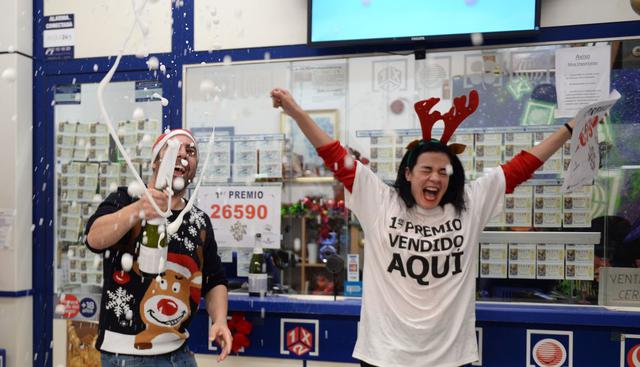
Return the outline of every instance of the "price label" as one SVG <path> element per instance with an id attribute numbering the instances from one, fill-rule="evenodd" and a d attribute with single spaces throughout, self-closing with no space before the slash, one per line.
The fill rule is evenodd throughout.
<path id="1" fill-rule="evenodd" d="M 280 222 L 281 194 L 282 188 L 280 184 L 276 186 L 237 186 L 213 187 L 202 187 L 199 196 L 199 207 L 207 211 L 214 229 L 217 243 L 219 247 L 238 247 L 251 248 L 255 246 L 256 233 L 261 233 L 261 246 L 265 248 L 280 248 Z"/>

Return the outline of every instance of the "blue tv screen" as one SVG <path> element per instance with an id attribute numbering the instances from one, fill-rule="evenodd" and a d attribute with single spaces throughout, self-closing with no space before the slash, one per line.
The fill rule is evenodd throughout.
<path id="1" fill-rule="evenodd" d="M 324 44 L 371 43 L 378 41 L 420 41 L 438 37 L 451 36 L 461 36 L 476 33 L 482 33 L 488 35 L 509 32 L 529 32 L 537 30 L 539 25 L 539 0 L 308 0 L 308 43 L 318 45 Z"/>

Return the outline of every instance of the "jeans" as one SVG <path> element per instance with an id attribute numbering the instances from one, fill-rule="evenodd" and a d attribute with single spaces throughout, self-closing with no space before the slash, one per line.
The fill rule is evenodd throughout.
<path id="1" fill-rule="evenodd" d="M 101 366 L 104 367 L 197 367 L 197 365 L 193 353 L 189 351 L 186 341 L 182 347 L 173 352 L 165 354 L 149 356 L 140 356 L 119 354 L 115 354 L 108 352 L 101 351 Z"/>

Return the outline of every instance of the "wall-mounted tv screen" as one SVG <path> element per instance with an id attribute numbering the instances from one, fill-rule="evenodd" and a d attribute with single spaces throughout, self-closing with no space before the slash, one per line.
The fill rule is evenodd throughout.
<path id="1" fill-rule="evenodd" d="M 539 26 L 539 0 L 308 0 L 308 44 L 313 45 L 329 45 L 395 42 L 416 42 L 440 39 L 447 37 L 462 37 L 479 32 L 488 37 L 524 32 L 536 31 Z"/>

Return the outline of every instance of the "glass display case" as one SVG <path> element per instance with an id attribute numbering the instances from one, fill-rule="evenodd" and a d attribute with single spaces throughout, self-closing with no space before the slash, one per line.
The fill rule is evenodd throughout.
<path id="1" fill-rule="evenodd" d="M 214 167 L 230 165 L 223 174 L 211 170 L 209 184 L 217 190 L 237 186 L 254 189 L 277 186 L 281 191 L 281 200 L 267 210 L 281 213 L 278 242 L 272 247 L 273 277 L 276 292 L 328 294 L 336 287 L 341 294 L 354 294 L 343 282 L 362 279 L 346 268 L 335 279 L 325 266 L 326 255 L 336 253 L 347 263 L 361 265 L 366 241 L 355 218 L 344 207 L 344 189 L 322 165 L 315 152 L 289 118 L 271 106 L 269 92 L 274 86 L 289 89 L 298 102 L 327 133 L 339 140 L 386 182 L 393 182 L 406 145 L 420 135 L 419 124 L 412 107 L 413 102 L 430 97 L 440 98 L 438 110 L 447 111 L 455 96 L 468 94 L 472 88 L 480 92 L 481 106 L 455 134 L 456 141 L 468 145 L 461 157 L 469 181 L 481 176 L 485 170 L 507 161 L 521 150 L 529 149 L 570 119 L 559 117 L 556 90 L 556 53 L 569 47 L 605 47 L 611 55 L 610 89 L 617 89 L 623 96 L 597 130 L 600 137 L 600 171 L 593 182 L 565 195 L 560 190 L 572 157 L 569 142 L 555 154 L 528 181 L 506 197 L 504 211 L 485 228 L 478 253 L 477 296 L 479 300 L 598 304 L 599 271 L 601 267 L 636 267 L 640 254 L 637 232 L 640 213 L 637 185 L 640 150 L 634 140 L 640 135 L 637 86 L 640 76 L 637 62 L 625 51 L 632 40 L 583 45 L 539 46 L 429 53 L 424 60 L 416 60 L 413 55 L 387 55 L 301 60 L 277 60 L 185 66 L 184 76 L 184 126 L 191 129 L 215 129 L 227 135 L 216 142 Z M 244 275 L 249 253 L 247 246 L 237 246 L 231 241 L 220 249 L 231 277 Z M 258 231 L 262 224 L 246 222 L 247 237 Z M 262 147 L 270 139 L 278 141 L 280 148 Z M 247 139 L 257 139 L 254 146 L 238 143 Z M 223 149 L 217 147 L 225 141 L 233 142 Z M 213 222 L 217 232 L 226 230 Z M 237 287 L 243 288 L 239 277 Z"/>
<path id="2" fill-rule="evenodd" d="M 245 292 L 249 260 L 257 232 L 267 252 L 272 292 L 284 293 L 359 295 L 364 246 L 367 242 L 356 219 L 345 207 L 344 191 L 289 117 L 271 106 L 269 92 L 274 86 L 289 89 L 298 102 L 325 131 L 343 143 L 360 162 L 367 165 L 388 184 L 392 182 L 407 144 L 420 136 L 419 122 L 413 110 L 413 102 L 430 97 L 440 98 L 438 109 L 445 112 L 456 96 L 479 90 L 482 105 L 455 134 L 455 141 L 468 147 L 460 156 L 469 181 L 534 145 L 569 119 L 556 117 L 558 105 L 555 84 L 555 58 L 558 51 L 575 45 L 555 45 L 429 53 L 424 60 L 416 60 L 413 55 L 386 55 L 194 65 L 185 66 L 183 87 L 184 127 L 193 130 L 202 151 L 210 154 L 209 165 L 200 167 L 197 176 L 204 175 L 198 206 L 209 213 L 232 289 Z M 623 95 L 598 130 L 600 138 L 600 169 L 594 182 L 566 195 L 560 190 L 571 159 L 571 147 L 568 142 L 514 193 L 506 195 L 503 212 L 491 221 L 480 240 L 477 263 L 477 296 L 478 300 L 598 304 L 600 267 L 638 267 L 640 262 L 638 185 L 640 149 L 635 142 L 640 135 L 638 101 L 639 64 L 629 50 L 636 39 L 598 44 L 611 52 L 610 86 Z M 134 179 L 111 140 L 92 100 L 97 84 L 57 85 L 54 93 L 56 185 L 56 260 L 55 289 L 60 294 L 68 291 L 98 293 L 102 282 L 101 260 L 83 247 L 82 235 L 86 221 L 102 199 L 118 186 L 128 185 Z M 150 145 L 162 129 L 162 87 L 155 81 L 112 82 L 106 101 L 120 137 L 144 181 L 149 176 Z M 343 259 L 338 274 L 325 266 L 330 255 Z"/>

